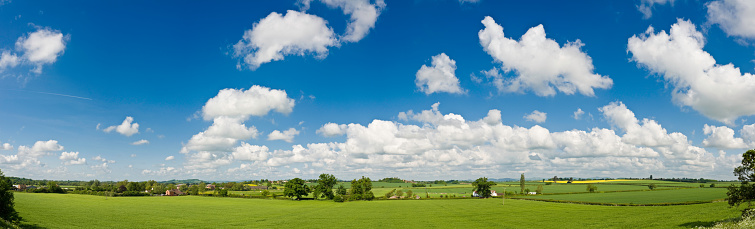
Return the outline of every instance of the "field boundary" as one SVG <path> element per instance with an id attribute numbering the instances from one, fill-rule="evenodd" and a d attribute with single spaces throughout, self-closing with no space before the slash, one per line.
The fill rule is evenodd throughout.
<path id="1" fill-rule="evenodd" d="M 670 203 L 654 203 L 644 204 L 622 203 L 609 203 L 597 202 L 581 201 L 559 200 L 547 199 L 525 198 L 510 198 L 512 199 L 523 200 L 536 201 L 557 203 L 578 204 L 589 205 L 612 206 L 664 206 L 687 205 L 702 204 L 718 202 L 725 200 L 726 199 L 719 199 L 707 201 L 693 201 Z"/>

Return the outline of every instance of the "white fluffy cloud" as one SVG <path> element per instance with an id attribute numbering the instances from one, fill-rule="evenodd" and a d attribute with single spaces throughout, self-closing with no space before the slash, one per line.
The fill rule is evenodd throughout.
<path id="1" fill-rule="evenodd" d="M 376 0 L 371 5 L 370 0 L 319 0 L 324 4 L 332 8 L 338 8 L 342 9 L 343 13 L 350 16 L 345 33 L 345 34 L 341 36 L 341 41 L 348 42 L 357 42 L 362 39 L 368 34 L 370 29 L 374 28 L 378 18 L 386 5 L 383 0 Z M 312 0 L 303 0 L 299 2 L 303 5 L 304 10 L 308 9 L 309 5 Z"/>
<path id="2" fill-rule="evenodd" d="M 21 60 L 16 54 L 12 54 L 10 51 L 3 51 L 0 55 L 0 72 L 1 72 L 8 68 L 12 68 L 18 65 L 21 61 Z"/>
<path id="3" fill-rule="evenodd" d="M 248 161 L 262 161 L 268 158 L 270 153 L 268 147 L 265 146 L 251 145 L 247 143 L 242 143 L 240 146 L 236 147 L 232 154 L 232 155 L 235 160 Z"/>
<path id="4" fill-rule="evenodd" d="M 175 158 L 175 157 L 171 155 L 171 156 L 166 157 L 165 160 L 168 161 L 176 159 Z"/>
<path id="5" fill-rule="evenodd" d="M 244 152 L 241 148 L 249 144 L 242 142 L 242 147 L 235 147 L 241 141 L 259 137 L 260 132 L 253 126 L 247 127 L 244 122 L 251 116 L 264 116 L 273 111 L 284 114 L 291 113 L 295 104 L 293 99 L 289 98 L 285 91 L 254 85 L 249 90 L 226 89 L 220 90 L 218 95 L 208 100 L 202 109 L 204 120 L 212 120 L 213 124 L 204 131 L 193 136 L 183 147 L 180 152 L 188 155 L 185 169 L 190 172 L 203 171 L 212 171 L 219 166 L 230 164 L 234 157 L 229 152 Z M 298 130 L 292 129 L 282 132 L 276 130 L 268 136 L 278 140 L 292 141 L 294 136 L 298 134 Z"/>
<path id="6" fill-rule="evenodd" d="M 288 114 L 293 110 L 294 104 L 294 100 L 288 97 L 284 90 L 271 89 L 263 86 L 254 85 L 249 90 L 237 89 L 226 89 L 220 90 L 216 96 L 207 101 L 202 110 L 204 119 L 209 120 L 223 116 L 232 117 L 236 117 L 244 119 L 250 116 L 263 116 L 272 111 L 276 111 L 284 114 Z"/>
<path id="7" fill-rule="evenodd" d="M 538 123 L 542 123 L 546 121 L 547 117 L 547 113 L 541 112 L 537 110 L 536 110 L 531 113 L 524 116 L 524 117 L 526 120 Z"/>
<path id="8" fill-rule="evenodd" d="M 105 131 L 103 132 L 109 133 L 115 130 L 117 132 L 125 136 L 130 136 L 139 132 L 139 124 L 134 122 L 134 118 L 130 116 L 127 116 L 123 122 L 119 125 L 115 126 L 110 126 L 102 130 Z"/>
<path id="9" fill-rule="evenodd" d="M 710 147 L 714 147 L 724 149 L 739 149 L 748 147 L 744 142 L 742 138 L 734 138 L 735 131 L 725 126 L 720 126 L 718 127 L 705 124 L 703 130 L 705 135 L 709 136 L 702 142 L 703 146 Z"/>
<path id="10" fill-rule="evenodd" d="M 669 163 L 679 163 L 691 166 L 696 165 L 713 166 L 709 160 L 713 156 L 702 148 L 692 145 L 685 135 L 678 132 L 668 133 L 667 130 L 654 120 L 644 118 L 641 123 L 632 111 L 627 108 L 622 102 L 613 102 L 599 109 L 607 120 L 614 126 L 619 128 L 625 132 L 621 139 L 624 142 L 633 145 L 646 147 L 650 147 L 662 153 Z"/>
<path id="11" fill-rule="evenodd" d="M 416 86 L 427 95 L 438 92 L 444 92 L 456 94 L 461 94 L 465 92 L 459 85 L 459 79 L 455 76 L 456 62 L 448 57 L 444 52 L 440 54 L 432 57 L 432 65 L 430 66 L 423 65 L 417 72 L 415 82 Z"/>
<path id="12" fill-rule="evenodd" d="M 133 145 L 140 145 L 149 144 L 149 141 L 145 139 L 143 139 L 130 143 Z"/>
<path id="13" fill-rule="evenodd" d="M 739 69 L 731 64 L 719 65 L 713 57 L 702 49 L 705 43 L 705 39 L 702 33 L 698 32 L 691 22 L 680 19 L 671 27 L 670 34 L 663 31 L 656 33 L 651 26 L 645 33 L 628 39 L 628 51 L 632 53 L 632 60 L 645 67 L 654 73 L 660 74 L 665 81 L 673 87 L 672 98 L 678 105 L 688 106 L 708 117 L 730 125 L 741 116 L 747 116 L 755 114 L 755 90 L 755 77 L 749 73 L 742 74 Z"/>
<path id="14" fill-rule="evenodd" d="M 667 3 L 672 4 L 673 4 L 674 0 L 641 0 L 641 4 L 637 6 L 638 10 L 643 14 L 644 18 L 645 19 L 649 19 L 652 15 L 652 10 L 653 6 L 657 4 L 659 5 L 663 5 Z"/>
<path id="15" fill-rule="evenodd" d="M 293 142 L 294 137 L 300 133 L 299 131 L 294 128 L 290 128 L 287 130 L 283 131 L 275 130 L 268 135 L 268 140 L 282 140 L 290 143 Z"/>
<path id="16" fill-rule="evenodd" d="M 581 108 L 577 108 L 579 109 L 573 113 L 573 117 L 576 121 L 577 120 L 581 119 L 581 117 L 584 113 L 584 112 Z"/>
<path id="17" fill-rule="evenodd" d="M 65 165 L 77 165 L 86 164 L 86 159 L 84 158 L 78 158 L 79 152 L 62 152 L 60 157 L 58 158 L 63 161 Z"/>
<path id="18" fill-rule="evenodd" d="M 345 132 L 347 127 L 345 124 L 327 123 L 315 132 L 318 134 L 320 134 L 326 137 L 332 137 L 339 136 L 345 134 Z"/>
<path id="19" fill-rule="evenodd" d="M 12 150 L 15 148 L 9 143 L 4 143 L 0 145 L 0 150 Z"/>
<path id="20" fill-rule="evenodd" d="M 522 92 L 526 90 L 531 90 L 539 96 L 552 96 L 556 94 L 556 90 L 566 94 L 573 94 L 577 92 L 589 96 L 594 96 L 594 88 L 607 89 L 611 87 L 613 82 L 610 78 L 593 73 L 594 68 L 591 57 L 579 49 L 584 45 L 581 41 L 569 42 L 562 47 L 555 40 L 547 38 L 542 24 L 531 28 L 518 41 L 505 37 L 501 26 L 496 23 L 493 18 L 486 16 L 482 22 L 486 28 L 479 31 L 478 36 L 483 49 L 498 62 L 502 64 L 501 69 L 506 72 L 514 71 L 518 74 L 515 78 L 505 80 L 503 88 L 505 92 Z"/>
<path id="21" fill-rule="evenodd" d="M 60 55 L 62 55 L 65 49 L 67 40 L 69 39 L 69 36 L 65 35 L 58 31 L 47 28 L 39 28 L 37 31 L 30 33 L 26 36 L 23 36 L 18 39 L 16 43 L 16 49 L 23 53 L 22 58 L 35 66 L 32 71 L 38 74 L 41 73 L 42 65 L 54 63 Z"/>
<path id="22" fill-rule="evenodd" d="M 328 53 L 328 48 L 339 44 L 335 34 L 332 29 L 327 26 L 327 21 L 317 16 L 290 10 L 283 15 L 273 12 L 266 17 L 255 23 L 252 29 L 244 32 L 243 39 L 234 45 L 234 56 L 242 58 L 244 63 L 252 70 L 256 69 L 262 64 L 283 59 L 287 55 L 303 55 L 311 53 L 315 54 L 318 58 L 324 58 Z"/>
<path id="23" fill-rule="evenodd" d="M 752 39 L 755 39 L 755 1 L 747 0 L 719 0 L 717 1 L 708 2 L 706 5 L 708 9 L 707 13 L 707 17 L 710 23 L 718 24 L 728 35 Z"/>

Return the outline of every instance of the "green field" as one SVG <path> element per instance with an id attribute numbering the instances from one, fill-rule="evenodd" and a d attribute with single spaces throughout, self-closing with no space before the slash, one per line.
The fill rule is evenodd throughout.
<path id="1" fill-rule="evenodd" d="M 523 196 L 527 198 L 553 200 L 579 201 L 603 203 L 617 203 L 640 204 L 665 203 L 679 203 L 693 201 L 706 201 L 723 200 L 726 196 L 727 189 L 723 188 L 686 188 L 688 189 L 665 190 L 646 191 L 626 192 L 596 193 L 570 194 Z"/>
<path id="2" fill-rule="evenodd" d="M 490 227 L 497 228 L 660 228 L 707 226 L 719 221 L 738 216 L 739 211 L 722 202 L 691 205 L 655 207 L 635 207 L 581 205 L 509 199 L 502 206 L 501 199 L 404 200 L 382 201 L 363 201 L 340 203 L 329 201 L 297 201 L 186 196 L 176 197 L 127 197 L 109 198 L 88 195 L 16 193 L 16 208 L 24 219 L 22 226 L 41 228 L 155 228 L 182 227 L 217 228 L 269 228 L 292 227 L 323 228 L 327 227 L 392 228 L 425 228 L 429 227 L 458 228 Z"/>

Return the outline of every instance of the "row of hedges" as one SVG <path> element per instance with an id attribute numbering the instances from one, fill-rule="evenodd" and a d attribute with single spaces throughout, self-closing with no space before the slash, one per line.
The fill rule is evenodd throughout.
<path id="1" fill-rule="evenodd" d="M 559 200 L 546 199 L 526 198 L 517 198 L 515 199 L 522 200 L 538 201 L 545 202 L 561 203 L 578 204 L 590 205 L 613 206 L 668 206 L 683 205 L 702 204 L 715 202 L 721 200 L 703 201 L 693 201 L 670 203 L 654 203 L 644 204 L 622 203 L 611 203 L 595 202 L 581 201 Z"/>

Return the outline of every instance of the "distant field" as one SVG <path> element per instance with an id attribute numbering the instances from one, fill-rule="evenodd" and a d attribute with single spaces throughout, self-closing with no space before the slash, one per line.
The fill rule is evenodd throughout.
<path id="1" fill-rule="evenodd" d="M 609 203 L 651 204 L 649 203 L 678 203 L 692 201 L 712 201 L 726 198 L 726 193 L 727 189 L 721 188 L 691 188 L 687 189 L 665 190 L 629 192 L 597 193 L 571 194 L 553 195 L 547 195 L 525 196 L 527 198 L 557 200 L 580 201 L 590 202 Z"/>
<path id="2" fill-rule="evenodd" d="M 24 227 L 51 228 L 151 228 L 187 227 L 248 228 L 272 228 L 289 227 L 332 228 L 335 224 L 339 227 L 370 228 L 426 228 L 430 227 L 451 228 L 555 228 L 686 228 L 701 225 L 710 225 L 718 221 L 736 217 L 739 212 L 722 202 L 706 204 L 654 207 L 620 207 L 554 203 L 508 199 L 503 207 L 500 199 L 403 200 L 336 203 L 329 201 L 295 201 L 184 196 L 178 197 L 130 197 L 108 198 L 97 196 L 79 195 L 16 193 L 16 208 L 24 219 Z"/>

